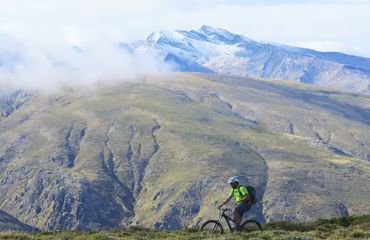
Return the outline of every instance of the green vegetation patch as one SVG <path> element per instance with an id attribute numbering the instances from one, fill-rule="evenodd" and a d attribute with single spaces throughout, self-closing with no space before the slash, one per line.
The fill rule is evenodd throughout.
<path id="1" fill-rule="evenodd" d="M 308 223 L 278 222 L 263 225 L 264 232 L 238 233 L 232 233 L 228 232 L 222 235 L 218 234 L 213 234 L 206 232 L 202 232 L 198 229 L 193 228 L 176 231 L 155 230 L 138 227 L 131 227 L 123 229 L 116 229 L 109 231 L 83 232 L 50 232 L 32 233 L 28 234 L 24 233 L 14 233 L 8 232 L 0 233 L 0 239 L 37 239 L 41 240 L 52 239 L 76 239 L 97 240 L 120 239 L 186 239 L 248 239 L 278 240 L 289 239 L 299 240 L 328 239 L 370 239 L 370 215 L 366 215 L 356 217 L 352 216 L 348 217 L 328 219 L 320 219 L 314 222 Z"/>

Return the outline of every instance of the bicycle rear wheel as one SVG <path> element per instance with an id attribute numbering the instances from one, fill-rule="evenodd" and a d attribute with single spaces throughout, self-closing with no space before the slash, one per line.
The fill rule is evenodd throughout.
<path id="1" fill-rule="evenodd" d="M 255 220 L 249 220 L 245 221 L 242 225 L 242 229 L 241 230 L 246 232 L 261 231 L 262 231 L 262 228 L 259 222 Z"/>
<path id="2" fill-rule="evenodd" d="M 206 231 L 214 233 L 218 233 L 223 234 L 224 232 L 223 228 L 220 222 L 216 220 L 208 220 L 201 226 L 201 230 L 204 231 Z"/>

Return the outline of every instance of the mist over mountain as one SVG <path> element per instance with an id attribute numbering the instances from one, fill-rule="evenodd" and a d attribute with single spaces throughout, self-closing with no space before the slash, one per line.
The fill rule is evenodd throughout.
<path id="1" fill-rule="evenodd" d="M 33 40 L 17 38 L 0 33 L 0 83 L 17 87 L 22 87 L 38 89 L 49 88 L 55 88 L 65 85 L 86 85 L 93 84 L 99 81 L 121 81 L 125 79 L 134 78 L 138 75 L 143 74 L 163 73 L 171 71 L 213 73 L 231 76 L 243 76 L 258 77 L 279 80 L 285 80 L 313 84 L 321 86 L 360 92 L 370 92 L 370 59 L 336 52 L 323 52 L 271 43 L 259 42 L 238 34 L 232 33 L 226 30 L 204 26 L 197 30 L 158 31 L 150 34 L 144 41 L 140 40 L 133 43 L 115 42 L 106 39 L 101 36 L 92 36 L 81 43 L 75 39 L 62 40 L 55 36 L 42 40 Z"/>
<path id="2" fill-rule="evenodd" d="M 99 82 L 120 82 L 135 78 L 141 75 L 150 74 L 156 74 L 168 72 L 167 65 L 161 62 L 154 56 L 149 53 L 142 55 L 139 53 L 130 53 L 123 49 L 117 44 L 97 34 L 92 36 L 82 43 L 65 39 L 60 35 L 55 36 L 51 33 L 43 38 L 41 35 L 31 39 L 18 37 L 7 34 L 0 34 L 0 85 L 16 90 L 20 88 L 32 90 L 57 90 L 65 86 L 84 87 L 93 85 Z"/>

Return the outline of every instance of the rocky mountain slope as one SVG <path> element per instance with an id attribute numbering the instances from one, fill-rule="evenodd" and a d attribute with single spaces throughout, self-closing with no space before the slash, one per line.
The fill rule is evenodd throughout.
<path id="1" fill-rule="evenodd" d="M 188 31 L 180 30 L 171 32 L 167 31 L 154 32 L 144 41 L 139 41 L 130 45 L 122 44 L 121 46 L 131 51 L 146 52 L 155 52 L 162 60 L 173 65 L 178 71 L 191 72 L 215 72 L 221 74 L 235 76 L 247 76 L 286 80 L 316 84 L 321 86 L 366 92 L 370 92 L 370 59 L 332 52 L 319 52 L 312 50 L 269 43 L 258 42 L 243 36 L 225 30 L 204 26 L 200 29 Z"/>
<path id="2" fill-rule="evenodd" d="M 8 214 L 2 211 L 0 211 L 0 232 L 3 231 L 16 231 L 29 232 L 37 230 L 31 227 L 23 223 L 22 223 Z"/>
<path id="3" fill-rule="evenodd" d="M 93 88 L 77 89 L 67 88 L 57 93 L 47 93 L 1 92 L 0 103 L 3 112 L 7 109 L 0 122 L 0 208 L 21 221 L 44 230 L 79 229 L 101 229 L 132 225 L 171 229 L 195 225 L 218 213 L 215 208 L 228 192 L 226 181 L 230 175 L 241 175 L 244 182 L 255 186 L 258 190 L 259 203 L 253 207 L 250 217 L 255 217 L 261 221 L 294 220 L 311 220 L 321 217 L 343 216 L 370 213 L 370 159 L 370 106 L 369 95 L 344 92 L 285 82 L 202 74 L 173 74 L 175 75 L 146 77 L 142 82 L 134 81 L 111 86 L 102 84 Z"/>

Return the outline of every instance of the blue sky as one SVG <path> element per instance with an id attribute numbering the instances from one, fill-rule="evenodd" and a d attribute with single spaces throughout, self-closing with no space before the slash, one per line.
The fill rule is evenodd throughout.
<path id="1" fill-rule="evenodd" d="M 340 51 L 370 57 L 370 29 L 367 25 L 370 21 L 370 0 L 306 0 L 203 0 L 188 0 L 184 1 L 164 0 L 140 0 L 130 1 L 108 0 L 81 0 L 77 1 L 67 0 L 0 0 L 0 33 L 11 35 L 20 41 L 26 39 L 40 45 L 46 42 L 51 42 L 60 37 L 79 44 L 99 38 L 110 40 L 132 41 L 145 38 L 150 32 L 161 29 L 171 30 L 178 29 L 197 29 L 203 24 L 227 29 L 233 32 L 240 33 L 254 39 L 312 48 L 325 51 Z"/>

